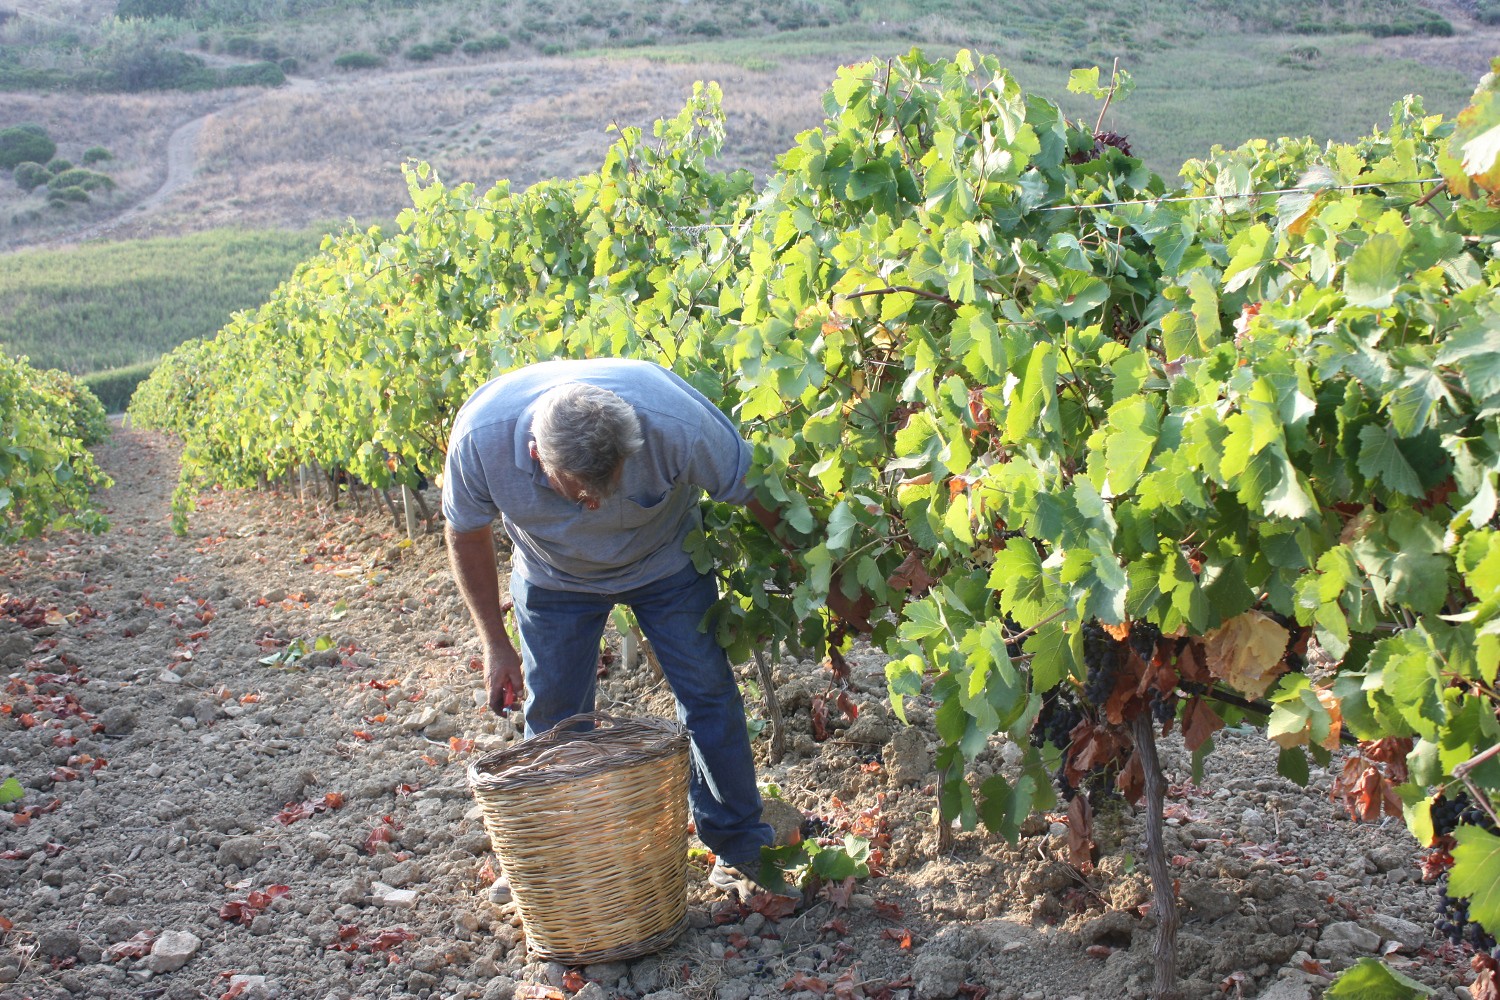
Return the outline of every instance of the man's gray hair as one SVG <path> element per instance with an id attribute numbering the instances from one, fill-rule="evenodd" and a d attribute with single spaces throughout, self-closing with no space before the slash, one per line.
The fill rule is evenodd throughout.
<path id="1" fill-rule="evenodd" d="M 545 393 L 537 402 L 533 419 L 532 434 L 543 469 L 550 474 L 560 472 L 577 479 L 592 496 L 603 497 L 610 495 L 615 487 L 615 471 L 624 460 L 639 451 L 644 444 L 638 416 L 630 405 L 615 393 L 593 385 L 575 382 L 557 386 Z"/>

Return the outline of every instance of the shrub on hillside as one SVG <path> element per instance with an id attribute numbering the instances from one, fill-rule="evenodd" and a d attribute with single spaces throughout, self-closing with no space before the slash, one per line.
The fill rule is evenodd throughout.
<path id="1" fill-rule="evenodd" d="M 199 89 L 213 85 L 215 77 L 201 58 L 177 50 L 153 46 L 121 52 L 107 69 L 105 76 L 114 89 L 130 92 L 138 92 L 150 90 Z"/>
<path id="2" fill-rule="evenodd" d="M 86 203 L 90 201 L 89 193 L 81 187 L 74 186 L 59 188 L 49 188 L 48 201 L 52 205 L 60 207 L 73 203 Z"/>
<path id="3" fill-rule="evenodd" d="M 336 69 L 348 71 L 379 68 L 385 64 L 385 60 L 380 56 L 373 53 L 362 51 L 357 51 L 343 54 L 337 57 L 333 64 Z"/>
<path id="4" fill-rule="evenodd" d="M 409 47 L 404 54 L 406 59 L 417 62 L 425 62 L 433 60 L 437 53 L 432 45 L 424 43 L 419 43 Z"/>
<path id="5" fill-rule="evenodd" d="M 73 169 L 75 165 L 71 161 L 61 158 L 56 158 L 46 163 L 45 168 L 52 177 Z"/>
<path id="6" fill-rule="evenodd" d="M 1500 0 L 1479 0 L 1476 7 L 1475 14 L 1480 22 L 1487 25 L 1500 25 Z"/>
<path id="7" fill-rule="evenodd" d="M 71 188 L 80 188 L 86 192 L 109 191 L 115 188 L 115 182 L 106 175 L 81 168 L 74 168 L 51 177 L 47 183 L 50 190 L 59 190 Z"/>
<path id="8" fill-rule="evenodd" d="M 50 179 L 51 175 L 47 168 L 38 163 L 27 161 L 16 165 L 13 172 L 13 177 L 18 187 L 25 191 L 29 192 L 47 183 Z"/>
<path id="9" fill-rule="evenodd" d="M 230 35 L 223 40 L 223 51 L 227 54 L 239 57 L 252 57 L 261 55 L 259 43 L 255 38 L 245 35 Z"/>
<path id="10" fill-rule="evenodd" d="M 84 166 L 91 166 L 97 163 L 107 161 L 113 159 L 113 154 L 108 150 L 101 146 L 94 146 L 86 150 L 82 157 L 82 162 Z"/>
<path id="11" fill-rule="evenodd" d="M 56 145 L 41 126 L 27 123 L 0 130 L 0 169 L 12 170 L 19 164 L 24 162 L 45 163 L 55 155 Z"/>
<path id="12" fill-rule="evenodd" d="M 508 49 L 511 43 L 509 38 L 503 34 L 492 34 L 469 40 L 463 44 L 462 51 L 466 54 L 471 56 Z"/>
<path id="13" fill-rule="evenodd" d="M 260 62 L 248 65 L 230 67 L 223 70 L 220 76 L 220 81 L 223 86 L 259 86 L 274 87 L 283 85 L 287 80 L 280 66 L 272 62 Z"/>

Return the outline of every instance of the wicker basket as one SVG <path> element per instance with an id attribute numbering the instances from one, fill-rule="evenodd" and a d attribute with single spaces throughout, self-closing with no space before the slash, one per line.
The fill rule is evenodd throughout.
<path id="1" fill-rule="evenodd" d="M 473 760 L 467 776 L 521 915 L 529 948 L 542 957 L 571 966 L 619 961 L 658 951 L 674 941 L 686 926 L 688 738 L 678 723 L 652 718 L 618 718 L 600 713 L 570 717 L 549 732 Z"/>

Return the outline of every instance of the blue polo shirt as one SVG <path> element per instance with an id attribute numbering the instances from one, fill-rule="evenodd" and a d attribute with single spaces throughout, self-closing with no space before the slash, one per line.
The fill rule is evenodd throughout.
<path id="1" fill-rule="evenodd" d="M 704 491 L 715 500 L 744 505 L 754 496 L 744 482 L 752 451 L 729 419 L 704 396 L 668 370 L 646 361 L 611 359 L 545 361 L 509 372 L 481 386 L 458 412 L 449 442 L 443 484 L 443 514 L 451 528 L 462 533 L 487 526 L 498 513 L 514 547 L 511 568 L 535 587 L 605 594 L 619 593 L 671 575 L 691 563 L 683 547 L 687 534 L 701 525 L 698 503 Z M 532 415 L 537 400 L 551 388 L 572 381 L 605 388 L 628 402 L 639 417 L 644 446 L 625 462 L 619 490 L 593 511 L 580 508 L 552 489 L 538 462 L 530 457 Z"/>

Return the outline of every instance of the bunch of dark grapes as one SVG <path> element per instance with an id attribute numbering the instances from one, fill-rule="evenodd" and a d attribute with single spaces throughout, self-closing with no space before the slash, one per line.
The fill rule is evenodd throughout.
<path id="1" fill-rule="evenodd" d="M 1084 662 L 1088 672 L 1083 691 L 1085 700 L 1095 706 L 1104 706 L 1114 690 L 1121 663 L 1119 643 L 1095 621 L 1091 620 L 1083 626 L 1081 632 L 1083 643 Z"/>
<path id="2" fill-rule="evenodd" d="M 1157 646 L 1161 638 L 1161 632 L 1158 626 L 1143 621 L 1133 621 L 1131 625 L 1128 641 L 1131 647 L 1143 661 L 1149 664 L 1155 656 Z"/>
<path id="3" fill-rule="evenodd" d="M 812 816 L 804 819 L 800 827 L 800 832 L 804 840 L 814 840 L 827 834 L 830 829 L 830 823 L 822 817 Z"/>
<path id="4" fill-rule="evenodd" d="M 1494 937 L 1478 924 L 1471 921 L 1469 911 L 1469 900 L 1463 897 L 1455 898 L 1448 895 L 1448 876 L 1444 875 L 1438 885 L 1439 890 L 1438 913 L 1435 923 L 1437 931 L 1456 945 L 1468 944 L 1478 953 L 1488 952 L 1493 960 L 1500 961 L 1500 950 Z M 1496 833 L 1495 825 L 1486 812 L 1471 802 L 1466 793 L 1460 792 L 1450 797 L 1446 793 L 1432 805 L 1431 814 L 1435 835 L 1448 838 L 1461 825 L 1472 825 Z"/>
<path id="5" fill-rule="evenodd" d="M 1119 150 L 1128 156 L 1133 154 L 1131 145 L 1127 137 L 1112 131 L 1094 133 L 1094 143 L 1091 148 L 1072 153 L 1068 158 L 1068 162 L 1075 164 L 1085 163 L 1099 158 L 1107 147 L 1112 147 Z"/>
<path id="6" fill-rule="evenodd" d="M 1030 744 L 1038 749 L 1045 744 L 1051 744 L 1060 748 L 1067 748 L 1069 741 L 1069 735 L 1083 718 L 1083 710 L 1074 696 L 1061 685 L 1044 695 L 1040 712 L 1029 733 Z"/>
<path id="7" fill-rule="evenodd" d="M 1151 701 L 1151 711 L 1154 721 L 1159 725 L 1165 725 L 1175 718 L 1177 702 L 1177 697 L 1170 693 L 1164 694 L 1160 692 L 1153 691 Z"/>

